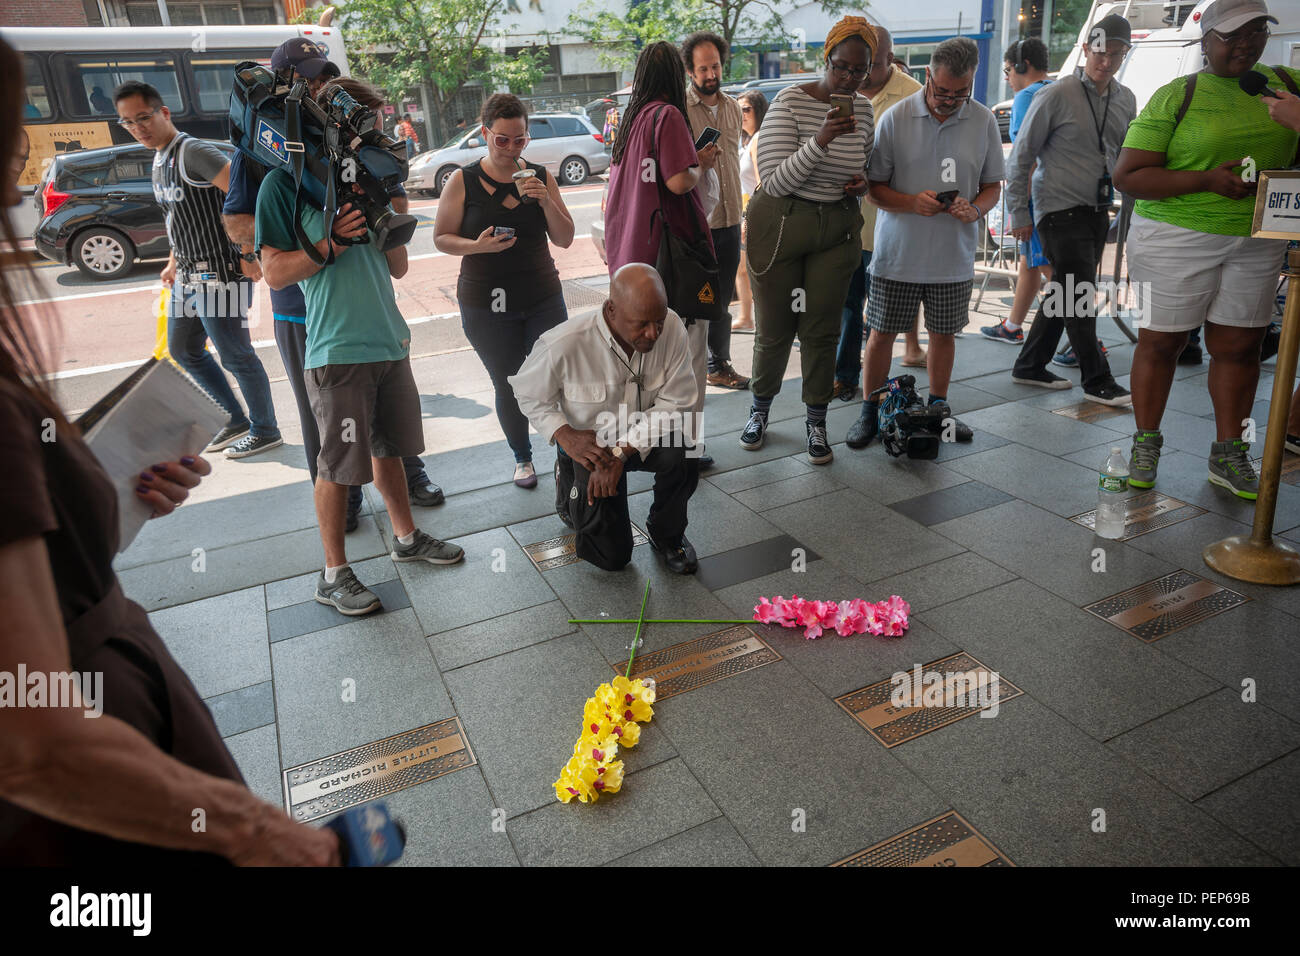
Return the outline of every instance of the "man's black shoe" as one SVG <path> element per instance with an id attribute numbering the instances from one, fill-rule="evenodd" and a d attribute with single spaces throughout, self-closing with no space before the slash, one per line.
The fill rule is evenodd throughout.
<path id="1" fill-rule="evenodd" d="M 874 440 L 878 432 L 879 425 L 877 412 L 863 412 L 850 428 L 846 437 L 847 446 L 854 449 L 864 448 Z"/>
<path id="2" fill-rule="evenodd" d="M 931 402 L 930 409 L 937 408 L 941 416 L 938 429 L 941 438 L 948 426 L 948 422 L 952 421 L 953 429 L 952 434 L 957 442 L 968 443 L 973 440 L 973 431 L 969 426 L 952 416 L 950 407 L 946 401 Z"/>
<path id="3" fill-rule="evenodd" d="M 439 486 L 431 483 L 418 487 L 413 487 L 409 489 L 410 504 L 421 507 L 432 507 L 444 504 L 445 500 L 444 492 Z"/>
<path id="4" fill-rule="evenodd" d="M 1201 365 L 1203 362 L 1203 355 L 1201 346 L 1193 343 L 1188 343 L 1177 358 L 1177 365 Z"/>
<path id="5" fill-rule="evenodd" d="M 698 466 L 700 470 L 705 470 L 714 466 L 714 460 L 712 456 L 706 455 L 701 455 L 698 460 Z"/>
<path id="6" fill-rule="evenodd" d="M 669 571 L 678 574 L 695 574 L 698 568 L 698 560 L 695 550 L 687 538 L 683 535 L 680 540 L 680 544 L 672 547 L 663 547 L 650 538 L 650 544 L 653 551 L 662 556 Z"/>
<path id="7" fill-rule="evenodd" d="M 359 512 L 347 511 L 345 519 L 345 533 L 349 533 L 353 532 L 358 528 L 359 522 Z"/>

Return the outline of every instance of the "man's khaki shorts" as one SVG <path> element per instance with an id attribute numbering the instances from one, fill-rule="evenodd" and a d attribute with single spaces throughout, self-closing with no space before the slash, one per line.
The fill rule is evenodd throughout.
<path id="1" fill-rule="evenodd" d="M 330 365 L 304 370 L 304 379 L 311 407 L 319 430 L 321 447 L 317 462 L 319 478 L 345 485 L 360 485 L 373 481 L 372 458 L 406 457 L 421 454 L 424 449 L 420 402 L 408 357 L 401 360 L 343 365 Z"/>

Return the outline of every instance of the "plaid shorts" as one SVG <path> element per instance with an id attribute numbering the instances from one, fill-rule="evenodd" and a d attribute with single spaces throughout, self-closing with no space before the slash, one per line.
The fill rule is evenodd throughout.
<path id="1" fill-rule="evenodd" d="M 904 333 L 912 330 L 920 304 L 925 303 L 925 327 L 928 332 L 938 334 L 958 334 L 969 322 L 969 305 L 974 279 L 948 283 L 910 283 L 872 275 L 867 321 L 871 329 L 888 334 Z"/>

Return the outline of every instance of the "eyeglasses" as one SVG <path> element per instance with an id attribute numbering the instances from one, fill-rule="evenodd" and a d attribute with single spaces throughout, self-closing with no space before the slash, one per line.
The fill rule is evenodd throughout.
<path id="1" fill-rule="evenodd" d="M 865 69 L 856 69 L 830 61 L 828 61 L 831 71 L 839 77 L 861 79 L 868 75 L 870 71 L 870 65 Z"/>
<path id="2" fill-rule="evenodd" d="M 517 137 L 512 137 L 505 135 L 492 133 L 491 139 L 498 148 L 505 149 L 512 145 L 518 148 L 522 148 L 526 146 L 531 138 L 529 134 Z"/>
<path id="3" fill-rule="evenodd" d="M 154 115 L 163 107 L 159 107 L 146 114 L 138 115 L 133 119 L 118 119 L 118 125 L 123 128 L 129 130 L 139 126 L 146 125 L 150 123 Z"/>
<path id="4" fill-rule="evenodd" d="M 1225 45 L 1234 46 L 1247 45 L 1267 40 L 1271 35 L 1271 30 L 1266 25 L 1247 32 L 1240 31 L 1229 34 L 1225 34 L 1213 29 L 1209 31 Z"/>
<path id="5" fill-rule="evenodd" d="M 956 102 L 962 102 L 971 99 L 972 94 L 970 90 L 963 93 L 951 93 L 945 90 L 941 90 L 934 85 L 932 81 L 927 80 L 932 95 L 937 100 Z"/>

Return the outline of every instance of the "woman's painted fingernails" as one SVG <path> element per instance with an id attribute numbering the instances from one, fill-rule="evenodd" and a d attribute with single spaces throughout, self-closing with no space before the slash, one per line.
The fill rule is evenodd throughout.
<path id="1" fill-rule="evenodd" d="M 143 495 L 148 493 L 149 489 L 143 485 L 139 485 L 135 490 L 139 494 Z"/>
<path id="2" fill-rule="evenodd" d="M 193 465 L 196 461 L 195 457 L 189 456 L 185 456 L 180 459 L 181 464 L 188 466 L 186 467 Z"/>
<path id="3" fill-rule="evenodd" d="M 160 474 L 165 473 L 167 469 L 165 465 L 159 464 L 155 464 L 151 466 L 151 470 L 156 473 Z"/>
<path id="4" fill-rule="evenodd" d="M 140 477 L 142 481 L 147 482 L 151 482 L 154 480 L 154 476 L 149 473 L 141 473 Z"/>

